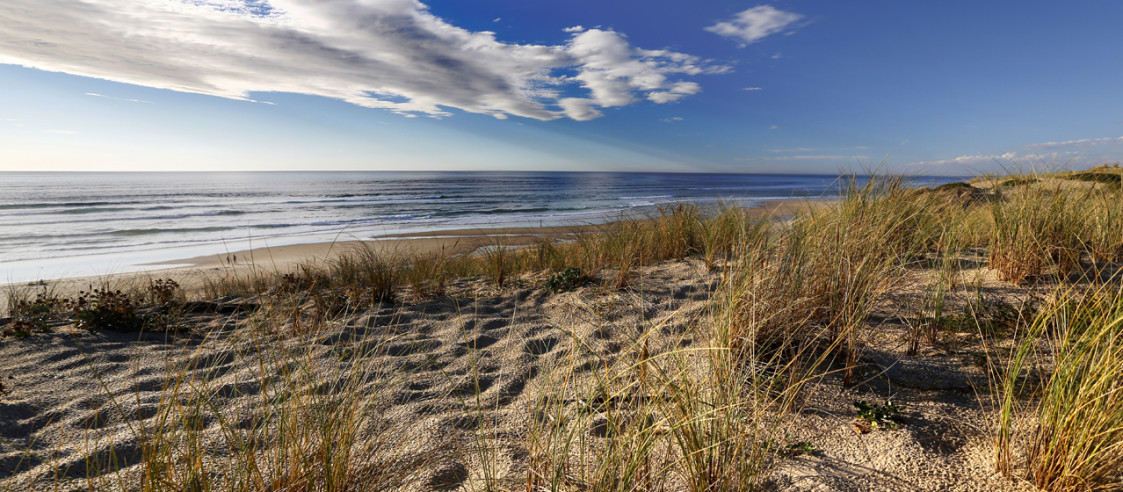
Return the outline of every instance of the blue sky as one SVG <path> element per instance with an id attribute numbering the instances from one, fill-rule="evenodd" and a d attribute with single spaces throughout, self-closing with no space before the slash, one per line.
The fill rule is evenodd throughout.
<path id="1" fill-rule="evenodd" d="M 0 6 L 0 170 L 584 170 L 826 173 L 876 166 L 909 173 L 960 174 L 1032 167 L 1086 166 L 1123 160 L 1123 39 L 1118 34 L 1123 2 L 935 2 L 799 0 L 760 3 L 736 1 L 554 2 L 494 0 L 5 0 Z"/>

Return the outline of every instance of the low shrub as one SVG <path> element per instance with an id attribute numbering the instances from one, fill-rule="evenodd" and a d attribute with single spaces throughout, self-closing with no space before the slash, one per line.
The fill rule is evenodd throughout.
<path id="1" fill-rule="evenodd" d="M 555 293 L 572 290 L 579 286 L 583 280 L 582 273 L 580 269 L 573 267 L 567 267 L 564 270 L 553 275 L 545 282 L 545 288 Z"/>
<path id="2" fill-rule="evenodd" d="M 179 299 L 180 285 L 169 277 L 168 279 L 158 279 L 150 282 L 148 291 L 150 302 L 155 305 L 169 306 Z"/>
<path id="3" fill-rule="evenodd" d="M 1089 182 L 1103 183 L 1116 186 L 1120 186 L 1123 181 L 1123 176 L 1118 172 L 1103 172 L 1086 171 L 1082 172 L 1077 172 L 1067 176 L 1068 179 Z"/>
<path id="4" fill-rule="evenodd" d="M 94 289 L 89 292 L 81 291 L 76 299 L 69 302 L 74 313 L 77 328 L 98 329 L 125 332 L 139 331 L 147 324 L 147 317 L 138 312 L 137 306 L 131 297 L 119 290 L 113 291 L 106 289 Z"/>

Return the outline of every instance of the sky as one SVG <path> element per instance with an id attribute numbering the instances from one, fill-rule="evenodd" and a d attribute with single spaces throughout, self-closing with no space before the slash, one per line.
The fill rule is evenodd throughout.
<path id="1" fill-rule="evenodd" d="M 659 171 L 817 173 L 866 170 L 942 175 L 1089 166 L 1123 160 L 1123 38 L 1118 34 L 1123 1 L 879 1 L 791 0 L 766 3 L 718 0 L 572 0 L 563 2 L 504 0 L 5 0 L 0 3 L 0 171 L 440 170 Z"/>

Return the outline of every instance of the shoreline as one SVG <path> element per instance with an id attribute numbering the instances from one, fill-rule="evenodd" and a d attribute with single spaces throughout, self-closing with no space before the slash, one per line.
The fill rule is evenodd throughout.
<path id="1" fill-rule="evenodd" d="M 72 295 L 92 287 L 128 284 L 138 280 L 173 279 L 188 291 L 199 289 L 210 279 L 220 276 L 231 276 L 249 273 L 284 273 L 306 264 L 323 264 L 357 248 L 373 248 L 380 253 L 425 254 L 444 252 L 450 255 L 470 254 L 481 248 L 496 245 L 517 248 L 533 245 L 542 240 L 563 241 L 574 239 L 577 235 L 607 230 L 620 221 L 645 218 L 637 217 L 598 223 L 563 226 L 520 226 L 485 228 L 481 227 L 385 234 L 357 240 L 298 243 L 233 250 L 228 252 L 134 264 L 139 270 L 93 275 L 81 275 L 45 280 L 0 283 L 0 289 L 33 289 L 46 288 L 62 295 Z M 787 217 L 816 208 L 835 200 L 798 198 L 789 200 L 768 200 L 746 209 L 751 216 Z M 6 299 L 0 299 L 0 307 L 6 307 Z"/>

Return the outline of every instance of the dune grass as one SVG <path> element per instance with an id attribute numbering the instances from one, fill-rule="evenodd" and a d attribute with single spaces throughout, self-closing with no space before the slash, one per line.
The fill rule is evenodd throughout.
<path id="1" fill-rule="evenodd" d="M 996 452 L 999 468 L 1008 473 L 1017 468 L 1012 461 L 1016 451 L 1025 456 L 1024 474 L 1042 490 L 1113 490 L 1119 487 L 1119 474 L 1123 469 L 1123 388 L 1118 387 L 1123 373 L 1123 294 L 1118 285 L 1086 288 L 1068 287 L 1056 295 L 1052 306 L 1040 314 L 1022 337 L 1000 388 L 1003 401 L 999 414 Z M 1018 421 L 1028 419 L 1033 422 L 1032 429 L 1019 435 L 1016 431 Z M 1032 392 L 1034 399 L 1019 403 L 1016 395 Z"/>
<path id="2" fill-rule="evenodd" d="M 1123 201 L 1113 178 L 1074 178 L 1081 186 L 1062 186 L 1054 175 L 993 178 L 993 184 L 1018 179 L 1018 185 L 980 188 L 965 184 L 920 191 L 898 176 L 844 181 L 842 197 L 830 207 L 812 207 L 788 220 L 754 216 L 734 207 L 668 206 L 646 218 L 620 221 L 564 242 L 545 240 L 529 247 L 511 248 L 500 238 L 486 238 L 473 255 L 356 249 L 326 263 L 309 264 L 290 272 L 253 271 L 211 279 L 202 298 L 253 298 L 258 311 L 240 321 L 240 349 L 228 355 L 254 361 L 252 391 L 231 393 L 188 354 L 167 367 L 162 399 L 148 417 L 130 424 L 141 455 L 135 476 L 122 476 L 123 462 L 90 452 L 92 488 L 157 490 L 265 490 L 295 483 L 301 491 L 401 488 L 439 456 L 404 452 L 400 442 L 412 437 L 377 417 L 389 407 L 382 390 L 410 376 L 373 363 L 382 346 L 333 347 L 298 342 L 349 319 L 409 299 L 448 295 L 452 281 L 477 276 L 501 293 L 513 285 L 536 286 L 570 266 L 596 289 L 627 290 L 642 266 L 695 256 L 721 279 L 705 316 L 673 336 L 656 320 L 638 330 L 630 345 L 608 355 L 579 347 L 540 374 L 546 391 L 535 396 L 523 444 L 527 451 L 518 486 L 527 490 L 737 490 L 762 488 L 779 460 L 790 418 L 818 378 L 837 373 L 850 385 L 864 345 L 874 330 L 870 313 L 919 272 L 927 275 L 909 351 L 935 341 L 946 320 L 949 296 L 965 288 L 960 272 L 968 262 L 984 263 L 1003 281 L 1016 286 L 1047 280 L 1066 286 L 1039 315 L 1014 321 L 1012 355 L 992 358 L 997 470 L 1026 476 L 1044 490 L 1116 487 L 1123 452 L 1123 298 L 1115 272 L 1123 258 Z M 474 410 L 481 424 L 475 461 L 483 462 L 482 489 L 501 489 L 493 461 L 494 439 L 477 385 Z M 153 283 L 130 294 L 147 305 L 185 304 L 184 295 Z M 23 319 L 43 311 L 27 289 L 9 291 L 9 317 Z M 971 307 L 961 315 L 982 330 L 987 314 Z M 218 426 L 220 438 L 204 439 L 204 425 Z M 590 356 L 598 362 L 592 372 L 578 367 Z"/>

